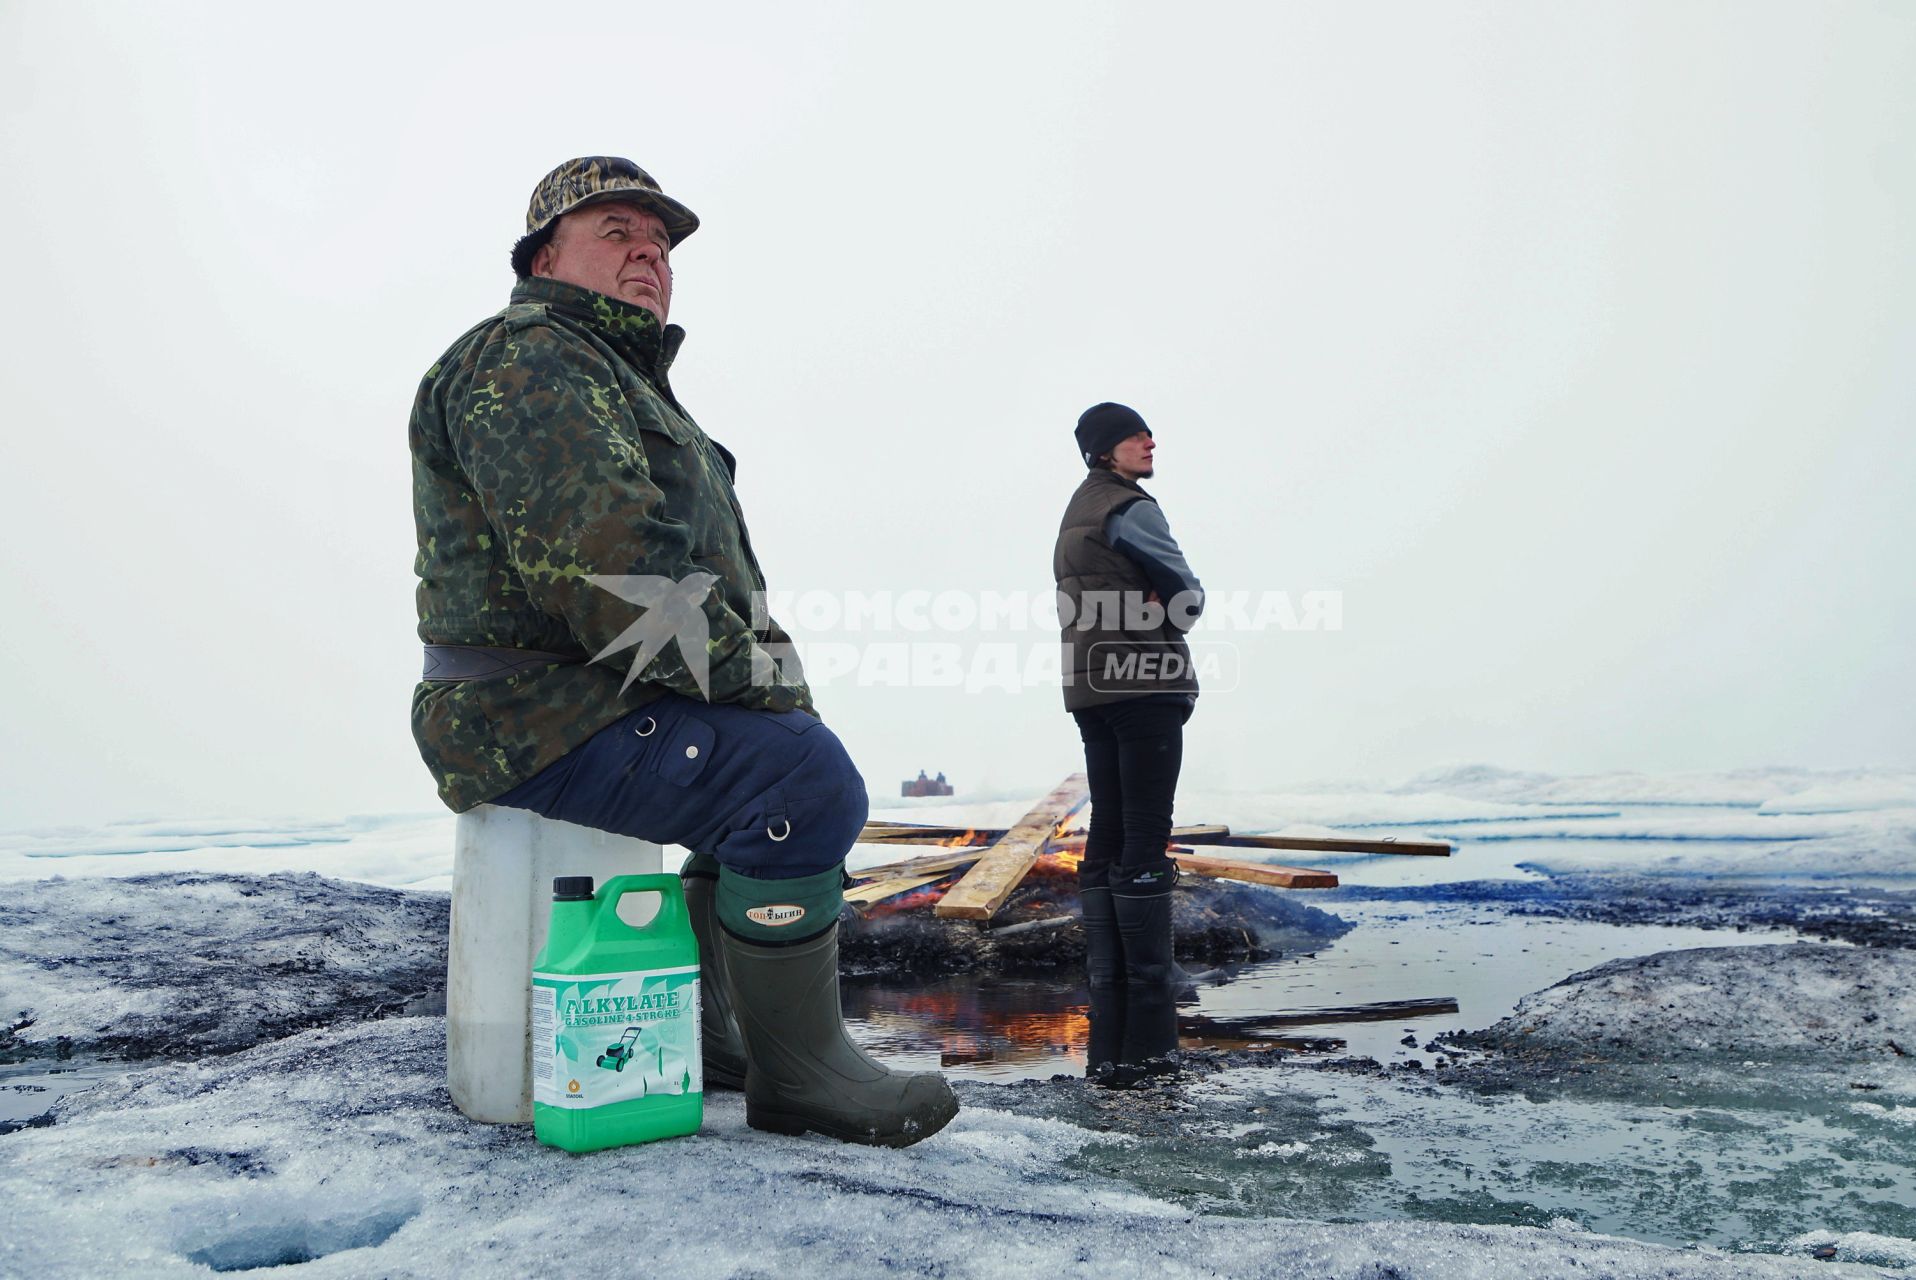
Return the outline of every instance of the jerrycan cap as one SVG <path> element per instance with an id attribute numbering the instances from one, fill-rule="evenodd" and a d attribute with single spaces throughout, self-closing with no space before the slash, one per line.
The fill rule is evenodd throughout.
<path id="1" fill-rule="evenodd" d="M 581 901 L 593 899 L 594 891 L 594 879 L 589 876 L 561 876 L 553 879 L 553 893 L 554 901 Z"/>

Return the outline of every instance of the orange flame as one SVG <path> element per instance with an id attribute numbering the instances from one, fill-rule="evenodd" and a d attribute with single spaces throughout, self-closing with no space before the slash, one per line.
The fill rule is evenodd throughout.
<path id="1" fill-rule="evenodd" d="M 935 883 L 870 904 L 864 911 L 865 916 L 882 915 L 913 911 L 936 903 L 949 886 L 942 882 Z"/>
<path id="2" fill-rule="evenodd" d="M 1048 842 L 1046 853 L 1040 864 L 1048 863 L 1063 870 L 1074 872 L 1082 862 L 1085 840 L 1085 825 L 1078 814 L 1074 813 L 1060 820 L 1056 825 Z"/>
<path id="3" fill-rule="evenodd" d="M 1084 844 L 1081 840 L 1053 842 L 1037 865 L 1055 867 L 1061 870 L 1075 873 L 1083 859 Z"/>

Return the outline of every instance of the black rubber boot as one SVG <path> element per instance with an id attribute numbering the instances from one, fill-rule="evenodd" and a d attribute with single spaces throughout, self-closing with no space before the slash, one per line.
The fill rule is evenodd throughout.
<path id="1" fill-rule="evenodd" d="M 1124 960 L 1109 886 L 1082 887 L 1079 892 L 1090 998 L 1090 1029 L 1086 1077 L 1097 1081 L 1109 1075 L 1119 1062 L 1124 1034 L 1125 993 Z"/>
<path id="2" fill-rule="evenodd" d="M 1178 1041 L 1176 1013 L 1177 969 L 1173 955 L 1170 883 L 1164 883 L 1143 894 L 1126 893 L 1123 886 L 1113 886 L 1112 901 L 1123 951 L 1125 975 L 1125 1017 L 1119 1064 L 1151 1074 L 1175 1070 Z"/>
<path id="3" fill-rule="evenodd" d="M 749 1062 L 745 1090 L 749 1126 L 785 1135 L 813 1131 L 850 1142 L 891 1147 L 906 1147 L 939 1131 L 955 1116 L 959 1103 L 942 1074 L 894 1072 L 864 1054 L 844 1030 L 838 984 L 838 927 L 835 921 L 825 932 L 800 943 L 768 946 L 748 943 L 722 927 L 720 938 Z"/>
<path id="4" fill-rule="evenodd" d="M 723 951 L 719 946 L 714 904 L 719 863 L 708 855 L 692 855 L 680 872 L 687 907 L 700 954 L 701 1028 L 704 1089 L 744 1090 L 747 1067 L 744 1043 L 738 1029 L 725 976 Z"/>

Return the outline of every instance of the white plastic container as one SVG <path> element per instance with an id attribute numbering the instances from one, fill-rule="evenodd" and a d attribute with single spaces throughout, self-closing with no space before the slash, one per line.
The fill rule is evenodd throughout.
<path id="1" fill-rule="evenodd" d="M 480 804 L 457 819 L 447 985 L 448 1083 L 453 1101 L 468 1118 L 483 1123 L 532 1123 L 529 1017 L 532 960 L 545 942 L 555 876 L 586 875 L 601 883 L 614 876 L 663 871 L 663 850 L 659 845 L 546 818 L 525 810 Z"/>

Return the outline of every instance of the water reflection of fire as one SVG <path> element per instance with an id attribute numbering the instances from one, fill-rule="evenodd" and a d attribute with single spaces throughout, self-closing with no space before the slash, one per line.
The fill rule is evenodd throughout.
<path id="1" fill-rule="evenodd" d="M 910 1029 L 912 1037 L 936 1040 L 942 1065 L 978 1062 L 1019 1062 L 1064 1056 L 1081 1058 L 1088 1042 L 1089 1025 L 1080 991 L 1043 984 L 1007 984 L 984 993 L 969 983 L 901 991 L 858 986 L 847 989 L 847 1014 Z"/>

